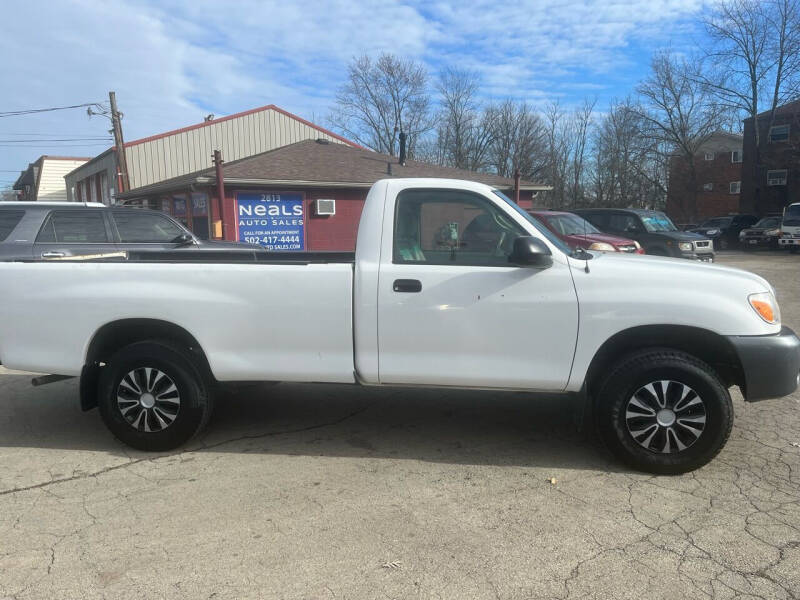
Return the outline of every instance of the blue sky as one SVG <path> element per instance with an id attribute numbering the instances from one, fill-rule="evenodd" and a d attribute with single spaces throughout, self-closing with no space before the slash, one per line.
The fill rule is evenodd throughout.
<path id="1" fill-rule="evenodd" d="M 646 73 L 651 52 L 662 47 L 688 52 L 703 33 L 698 21 L 704 9 L 704 0 L 588 0 L 581 2 L 542 0 L 503 3 L 479 0 L 452 3 L 390 0 L 276 2 L 264 0 L 117 0 L 109 3 L 98 0 L 8 0 L 1 6 L 6 26 L 0 40 L 0 80 L 4 81 L 0 112 L 107 100 L 108 90 L 116 90 L 127 141 L 198 122 L 209 112 L 220 116 L 271 103 L 323 124 L 351 57 L 388 51 L 423 62 L 433 77 L 443 66 L 452 65 L 477 71 L 482 79 L 482 96 L 487 99 L 518 98 L 539 107 L 554 99 L 569 107 L 580 103 L 585 96 L 597 97 L 600 112 L 611 98 L 626 96 Z M 0 140 L 104 136 L 108 121 L 79 110 L 0 119 Z M 42 154 L 94 156 L 107 147 L 101 142 L 27 142 L 23 144 L 0 143 L 0 188 L 17 177 L 15 173 Z"/>

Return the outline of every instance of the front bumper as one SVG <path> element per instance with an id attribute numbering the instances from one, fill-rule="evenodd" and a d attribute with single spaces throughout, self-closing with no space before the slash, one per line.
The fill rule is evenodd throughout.
<path id="1" fill-rule="evenodd" d="M 737 354 L 742 367 L 744 378 L 743 394 L 749 402 L 773 398 L 777 398 L 791 394 L 796 390 L 800 381 L 800 339 L 789 327 L 783 327 L 778 334 L 759 336 L 727 336 Z"/>
<path id="2" fill-rule="evenodd" d="M 800 246 L 800 238 L 779 238 L 778 242 L 780 246 Z"/>
<path id="3" fill-rule="evenodd" d="M 715 257 L 714 250 L 714 243 L 712 238 L 695 241 L 691 242 L 691 250 L 685 250 L 680 248 L 680 243 L 675 243 L 674 248 L 676 252 L 675 256 L 682 258 L 709 262 L 713 262 Z"/>
<path id="4" fill-rule="evenodd" d="M 714 251 L 698 252 L 685 252 L 681 251 L 677 256 L 677 257 L 686 259 L 703 261 L 704 262 L 713 262 L 715 257 Z"/>
<path id="5" fill-rule="evenodd" d="M 777 245 L 778 241 L 778 238 L 774 236 L 749 236 L 747 237 L 739 238 L 740 245 L 745 246 L 756 246 L 773 245 Z"/>

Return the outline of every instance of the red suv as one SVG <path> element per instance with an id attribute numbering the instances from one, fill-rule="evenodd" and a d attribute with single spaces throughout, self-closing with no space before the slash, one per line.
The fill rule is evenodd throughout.
<path id="1" fill-rule="evenodd" d="M 573 213 L 556 211 L 528 211 L 535 218 L 572 248 L 580 247 L 589 250 L 615 252 L 624 252 L 641 254 L 645 253 L 639 243 L 633 240 L 603 233 L 582 217 Z"/>

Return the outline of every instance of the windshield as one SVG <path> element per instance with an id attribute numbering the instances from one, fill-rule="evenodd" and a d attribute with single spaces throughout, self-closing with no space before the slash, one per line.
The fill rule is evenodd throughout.
<path id="1" fill-rule="evenodd" d="M 784 214 L 783 225 L 794 226 L 800 226 L 800 204 L 793 204 L 788 206 Z"/>
<path id="2" fill-rule="evenodd" d="M 781 220 L 779 217 L 768 217 L 762 219 L 755 224 L 752 228 L 772 228 L 780 226 Z"/>
<path id="3" fill-rule="evenodd" d="M 664 213 L 656 212 L 640 216 L 647 231 L 650 232 L 677 231 L 677 227 L 672 222 Z"/>
<path id="4" fill-rule="evenodd" d="M 566 236 L 573 235 L 581 235 L 593 233 L 600 233 L 599 230 L 586 220 L 577 215 L 568 214 L 570 215 L 548 215 L 544 217 L 548 223 L 559 233 Z"/>
<path id="5" fill-rule="evenodd" d="M 493 192 L 510 206 L 528 222 L 534 226 L 536 230 L 561 251 L 568 255 L 572 253 L 572 249 L 540 223 L 535 218 L 520 207 L 499 190 L 494 189 Z"/>
<path id="6" fill-rule="evenodd" d="M 732 221 L 732 217 L 719 217 L 715 218 L 709 219 L 702 223 L 702 227 L 708 228 L 713 227 L 723 228 L 729 226 Z"/>

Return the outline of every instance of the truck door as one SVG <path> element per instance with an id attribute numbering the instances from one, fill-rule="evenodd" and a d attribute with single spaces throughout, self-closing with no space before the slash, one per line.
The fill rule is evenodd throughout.
<path id="1" fill-rule="evenodd" d="M 407 189 L 399 193 L 395 204 L 392 236 L 384 235 L 378 281 L 378 321 L 379 373 L 380 383 L 562 390 L 568 381 L 577 338 L 578 312 L 576 295 L 566 256 L 554 251 L 553 266 L 542 270 L 512 266 L 507 261 L 516 237 L 530 234 L 511 215 L 485 196 L 471 191 L 443 189 Z"/>

